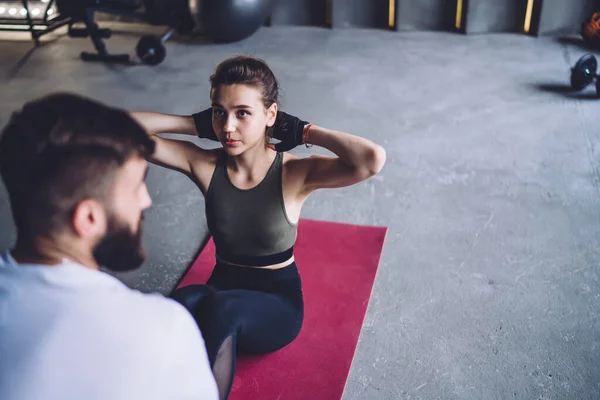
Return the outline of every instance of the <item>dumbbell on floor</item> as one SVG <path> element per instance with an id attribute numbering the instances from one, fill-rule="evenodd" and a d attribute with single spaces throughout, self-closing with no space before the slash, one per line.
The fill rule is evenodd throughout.
<path id="1" fill-rule="evenodd" d="M 586 54 L 580 58 L 571 70 L 570 84 L 573 89 L 578 91 L 583 89 L 595 80 L 596 92 L 596 96 L 600 98 L 600 76 L 596 73 L 597 67 L 597 60 L 595 56 L 591 54 Z"/>
<path id="2" fill-rule="evenodd" d="M 166 48 L 164 44 L 173 33 L 175 29 L 171 28 L 163 35 L 159 37 L 152 35 L 146 35 L 141 37 L 136 47 L 136 55 L 146 64 L 154 66 L 163 62 L 166 57 Z"/>

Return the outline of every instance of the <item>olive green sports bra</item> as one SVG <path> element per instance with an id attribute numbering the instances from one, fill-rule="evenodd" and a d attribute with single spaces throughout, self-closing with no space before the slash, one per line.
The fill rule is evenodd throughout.
<path id="1" fill-rule="evenodd" d="M 227 153 L 223 150 L 218 158 L 216 167 L 210 182 L 205 199 L 205 208 L 208 227 L 215 243 L 218 256 L 225 261 L 236 264 L 254 266 L 262 266 L 280 263 L 290 258 L 293 254 L 293 247 L 297 237 L 297 224 L 290 222 L 286 213 L 282 189 L 282 167 L 283 153 L 278 152 L 264 179 L 256 186 L 247 190 L 237 188 L 230 180 L 226 167 Z"/>

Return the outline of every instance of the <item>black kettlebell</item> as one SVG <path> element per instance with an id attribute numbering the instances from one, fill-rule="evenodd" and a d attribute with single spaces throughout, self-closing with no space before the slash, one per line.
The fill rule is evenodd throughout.
<path id="1" fill-rule="evenodd" d="M 597 60 L 595 56 L 591 54 L 586 54 L 580 58 L 571 70 L 570 84 L 573 89 L 578 91 L 583 89 L 590 84 L 596 79 L 596 96 L 600 98 L 600 80 L 597 79 L 600 76 L 596 73 L 597 67 Z"/>

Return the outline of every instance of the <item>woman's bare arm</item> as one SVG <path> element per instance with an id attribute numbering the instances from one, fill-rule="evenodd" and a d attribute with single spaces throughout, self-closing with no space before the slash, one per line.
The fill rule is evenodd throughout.
<path id="1" fill-rule="evenodd" d="M 149 160 L 156 164 L 188 174 L 192 174 L 193 165 L 202 165 L 204 161 L 211 160 L 214 158 L 212 152 L 202 149 L 190 142 L 164 138 L 156 136 L 161 133 L 176 133 L 204 137 L 197 133 L 194 116 L 187 116 L 167 114 L 151 112 L 133 111 L 128 114 L 143 127 L 156 144 L 155 152 Z"/>
<path id="2" fill-rule="evenodd" d="M 152 136 L 161 133 L 176 133 L 196 136 L 197 134 L 193 118 L 190 116 L 167 114 L 152 112 L 135 111 L 128 114 Z"/>
<path id="3" fill-rule="evenodd" d="M 338 157 L 324 156 L 314 156 L 303 159 L 305 175 L 304 183 L 305 193 L 321 188 L 333 188 L 349 186 L 363 181 L 380 172 L 386 162 L 386 152 L 381 146 L 365 138 L 342 132 L 313 125 L 305 128 L 305 142 L 328 149 Z"/>
<path id="4" fill-rule="evenodd" d="M 136 121 L 151 135 L 155 135 L 161 133 L 170 133 L 191 135 L 209 139 L 214 141 L 218 141 L 212 127 L 212 107 L 190 115 L 178 115 L 152 112 L 136 111 L 129 112 L 129 115 Z"/>

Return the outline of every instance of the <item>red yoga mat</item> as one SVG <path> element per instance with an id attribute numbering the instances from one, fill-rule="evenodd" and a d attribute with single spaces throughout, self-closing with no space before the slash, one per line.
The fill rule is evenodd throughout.
<path id="1" fill-rule="evenodd" d="M 307 400 L 337 400 L 341 399 L 354 355 L 370 297 L 387 231 L 385 227 L 365 226 L 301 219 L 299 223 L 298 238 L 295 247 L 295 257 L 302 280 L 305 303 L 305 318 L 302 330 L 294 342 L 282 349 L 270 354 L 255 356 L 239 355 L 230 400 Z M 214 243 L 211 238 L 178 287 L 207 282 L 215 263 Z"/>

